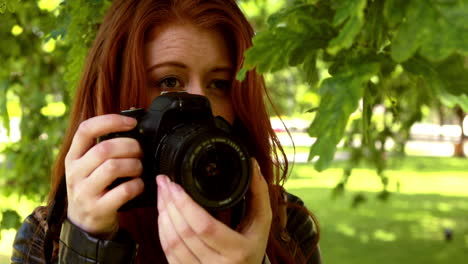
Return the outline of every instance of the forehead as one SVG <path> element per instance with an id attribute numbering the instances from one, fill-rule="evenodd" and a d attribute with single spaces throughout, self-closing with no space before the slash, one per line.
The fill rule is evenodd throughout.
<path id="1" fill-rule="evenodd" d="M 155 63 L 168 60 L 182 61 L 186 63 L 211 64 L 222 64 L 226 66 L 232 66 L 232 50 L 230 50 L 227 41 L 219 31 L 205 29 L 186 23 L 175 23 L 157 27 L 152 30 L 145 45 L 146 64 L 150 66 Z"/>

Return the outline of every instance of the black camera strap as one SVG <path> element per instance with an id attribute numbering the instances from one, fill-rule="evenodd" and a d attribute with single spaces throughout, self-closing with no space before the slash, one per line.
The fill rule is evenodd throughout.
<path id="1" fill-rule="evenodd" d="M 54 239 L 59 236 L 63 214 L 65 210 L 67 193 L 66 184 L 66 180 L 65 175 L 61 181 L 58 188 L 54 198 L 50 205 L 48 209 L 48 214 L 46 219 L 47 223 L 47 229 L 45 234 L 44 243 L 44 251 L 45 263 L 48 264 L 52 263 L 53 245 Z"/>

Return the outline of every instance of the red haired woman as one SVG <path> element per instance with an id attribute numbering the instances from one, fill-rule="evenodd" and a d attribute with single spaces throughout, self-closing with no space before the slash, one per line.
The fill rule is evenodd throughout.
<path id="1" fill-rule="evenodd" d="M 271 127 L 264 103 L 266 90 L 262 78 L 254 72 L 248 72 L 244 82 L 235 81 L 235 76 L 241 67 L 244 53 L 251 43 L 254 32 L 234 0 L 115 0 L 106 15 L 88 57 L 78 89 L 70 119 L 70 124 L 54 169 L 48 207 L 39 207 L 25 220 L 15 239 L 12 263 L 263 263 L 320 263 L 320 253 L 317 245 L 318 237 L 314 222 L 300 199 L 283 191 L 280 186 L 286 178 L 287 163 L 282 168 L 276 150 L 282 149 Z M 157 208 L 136 208 L 122 212 L 118 209 L 143 192 L 146 183 L 141 179 L 143 148 L 134 138 L 118 137 L 96 143 L 96 138 L 111 133 L 132 130 L 137 124 L 136 119 L 115 113 L 134 107 L 148 108 L 154 98 L 165 92 L 178 91 L 205 96 L 210 101 L 214 116 L 221 116 L 232 125 L 237 136 L 244 140 L 252 157 L 251 181 L 247 197 L 246 212 L 239 225 L 233 229 L 228 225 L 229 213 L 211 214 L 191 198 L 181 186 L 164 175 L 153 175 L 157 183 Z M 115 180 L 124 177 L 132 177 L 114 188 L 108 188 Z M 57 206 L 64 208 L 57 213 Z"/>

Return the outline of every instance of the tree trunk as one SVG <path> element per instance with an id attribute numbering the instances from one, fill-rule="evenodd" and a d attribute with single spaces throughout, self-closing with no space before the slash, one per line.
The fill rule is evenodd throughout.
<path id="1" fill-rule="evenodd" d="M 459 121 L 459 125 L 461 128 L 461 133 L 459 141 L 454 144 L 454 156 L 457 157 L 466 157 L 465 153 L 464 152 L 464 142 L 467 137 L 465 135 L 464 130 L 463 121 L 465 117 L 465 114 L 461 107 L 457 106 L 454 108 L 456 115 L 457 116 Z"/>

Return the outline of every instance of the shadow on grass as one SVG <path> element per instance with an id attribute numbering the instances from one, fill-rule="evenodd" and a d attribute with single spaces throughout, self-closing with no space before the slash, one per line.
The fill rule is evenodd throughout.
<path id="1" fill-rule="evenodd" d="M 330 199 L 331 189 L 325 188 L 296 188 L 287 190 L 301 197 L 318 218 L 321 229 L 321 238 L 320 243 L 325 263 L 365 264 L 370 263 L 386 264 L 403 263 L 447 263 L 460 264 L 465 263 L 468 258 L 468 197 L 453 197 L 434 194 L 394 194 L 389 201 L 383 202 L 374 198 L 376 193 L 363 193 L 370 199 L 358 208 L 350 208 L 352 196 L 356 193 L 349 192 L 336 199 Z M 453 241 L 445 241 L 444 230 L 447 228 L 453 231 Z"/>

